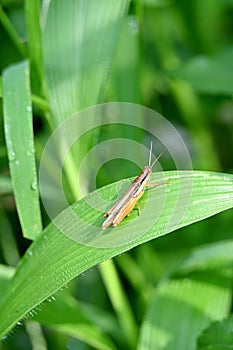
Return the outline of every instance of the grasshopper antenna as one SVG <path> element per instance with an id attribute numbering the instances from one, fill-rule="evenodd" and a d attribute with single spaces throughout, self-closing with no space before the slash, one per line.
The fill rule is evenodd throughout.
<path id="1" fill-rule="evenodd" d="M 152 150 L 152 148 L 153 144 L 151 140 L 150 146 L 149 159 L 148 165 L 151 166 Z"/>
<path id="2" fill-rule="evenodd" d="M 149 165 L 152 169 L 154 165 L 158 160 L 159 160 L 166 151 L 165 147 L 163 150 L 153 162 L 154 163 L 150 164 L 151 163 L 152 149 L 152 141 L 151 143 L 150 153 L 149 160 Z"/>

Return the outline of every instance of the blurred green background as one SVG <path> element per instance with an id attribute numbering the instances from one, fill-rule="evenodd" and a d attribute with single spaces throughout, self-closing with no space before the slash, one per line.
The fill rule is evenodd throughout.
<path id="1" fill-rule="evenodd" d="M 1 72 L 10 65 L 29 57 L 31 66 L 31 86 L 33 98 L 33 124 L 37 166 L 46 142 L 53 129 L 63 120 L 79 109 L 97 103 L 113 101 L 137 103 L 148 107 L 160 113 L 174 125 L 184 138 L 191 154 L 194 169 L 220 171 L 232 174 L 233 154 L 233 4 L 233 0 L 173 0 L 148 0 L 122 1 L 118 21 L 114 27 L 109 29 L 107 25 L 114 9 L 104 3 L 89 1 L 89 6 L 78 6 L 76 32 L 86 28 L 93 37 L 85 44 L 87 67 L 78 67 L 76 73 L 72 70 L 75 65 L 72 61 L 74 52 L 83 59 L 82 55 L 69 45 L 76 42 L 81 51 L 85 34 L 76 37 L 67 23 L 73 23 L 72 8 L 64 4 L 59 8 L 58 2 L 52 0 L 50 6 L 55 6 L 46 26 L 48 2 L 43 1 L 41 13 L 42 37 L 37 37 L 38 18 L 33 17 L 33 7 L 39 6 L 37 1 L 0 0 L 0 41 L 1 45 L 0 68 Z M 94 326 L 98 326 L 108 334 L 115 347 L 109 345 L 106 349 L 134 349 L 133 343 L 121 337 L 121 333 L 108 292 L 102 280 L 99 267 L 95 267 L 73 281 L 49 306 L 35 311 L 37 322 L 26 321 L 24 326 L 17 327 L 0 346 L 3 350 L 50 349 L 105 349 L 103 345 L 92 344 L 83 337 L 78 338 L 76 332 L 60 330 L 54 315 L 68 314 L 73 322 L 79 322 L 72 313 L 81 308 L 84 315 L 89 314 Z M 232 238 L 233 217 L 231 210 L 184 228 L 172 234 L 145 244 L 115 259 L 118 275 L 133 311 L 135 327 L 140 328 L 157 284 L 172 273 L 182 260 L 195 247 Z M 31 242 L 23 238 L 10 182 L 7 154 L 4 137 L 3 115 L 1 107 L 0 118 L 1 126 L 0 149 L 0 264 L 15 267 Z M 133 128 L 126 129 L 120 125 L 111 129 L 103 128 L 94 134 L 86 135 L 82 141 L 82 154 L 100 141 L 114 137 L 128 137 L 144 144 L 148 143 L 148 135 Z M 106 165 L 99 171 L 96 182 L 99 187 L 125 177 L 137 175 L 139 171 L 138 167 L 125 161 L 115 160 Z M 81 88 L 68 81 L 56 96 L 56 82 L 71 76 L 83 72 L 82 81 L 88 82 Z M 98 28 L 98 22 L 104 18 L 106 22 L 105 30 L 93 33 L 91 28 Z M 161 162 L 166 170 L 172 169 L 173 165 L 166 156 Z M 42 209 L 42 221 L 46 226 L 48 219 Z M 45 31 L 52 32 L 50 42 Z M 97 61 L 104 57 L 106 48 L 106 62 Z M 50 319 L 49 326 L 44 326 L 46 318 Z M 139 349 L 149 349 L 150 347 L 140 345 Z M 72 97 L 76 90 L 79 98 Z M 60 33 L 53 37 L 53 31 Z M 162 347 L 158 349 L 172 349 L 169 347 Z M 103 51 L 97 55 L 98 48 Z M 88 58 L 95 57 L 96 61 Z M 59 73 L 56 77 L 56 68 Z"/>

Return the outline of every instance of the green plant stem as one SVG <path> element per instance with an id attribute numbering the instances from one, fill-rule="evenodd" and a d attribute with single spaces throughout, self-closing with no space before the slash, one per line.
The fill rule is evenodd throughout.
<path id="1" fill-rule="evenodd" d="M 143 285 L 143 288 L 139 296 L 145 305 L 148 301 L 148 296 L 151 295 L 152 291 L 154 290 L 154 286 L 151 286 L 146 279 L 145 273 L 143 273 L 143 271 L 140 267 L 129 254 L 126 254 L 117 259 L 117 263 L 122 272 L 126 277 L 129 282 L 130 282 L 132 286 L 136 291 L 140 290 Z"/>
<path id="2" fill-rule="evenodd" d="M 28 321 L 24 323 L 32 345 L 32 350 L 45 350 L 49 349 L 47 347 L 46 341 L 43 334 L 41 327 L 39 323 L 34 321 Z"/>
<path id="3" fill-rule="evenodd" d="M 213 142 L 208 131 L 208 127 L 205 116 L 201 108 L 198 98 L 189 84 L 183 81 L 174 80 L 170 82 L 170 87 L 174 97 L 185 121 L 192 133 L 201 164 L 205 169 L 214 169 L 219 170 L 220 166 L 219 162 Z"/>
<path id="4" fill-rule="evenodd" d="M 216 153 L 214 145 L 209 128 L 208 122 L 206 122 L 206 117 L 197 95 L 189 84 L 180 80 L 173 81 L 175 80 L 170 79 L 167 82 L 176 101 L 178 107 L 185 122 L 189 127 L 195 145 L 198 152 L 200 166 L 206 169 L 213 170 L 220 170 L 220 165 Z M 162 69 L 168 72 L 178 67 L 182 64 L 175 47 L 175 42 L 173 39 L 172 28 L 176 28 L 176 17 L 172 11 L 159 11 L 159 10 L 154 13 L 153 21 L 156 25 L 154 32 L 155 36 L 155 40 Z"/>
<path id="5" fill-rule="evenodd" d="M 46 112 L 48 112 L 50 109 L 50 107 L 47 101 L 43 98 L 37 95 L 33 94 L 31 96 L 32 102 L 36 104 L 39 107 Z"/>
<path id="6" fill-rule="evenodd" d="M 11 39 L 14 44 L 22 56 L 22 57 L 26 57 L 26 49 L 24 45 L 21 41 L 19 36 L 11 22 L 1 6 L 0 7 L 0 21 Z"/>
<path id="7" fill-rule="evenodd" d="M 73 157 L 71 153 L 68 153 L 66 159 L 64 163 L 64 168 L 67 180 L 71 190 L 74 197 L 75 201 L 79 200 L 82 198 L 82 194 L 80 190 L 80 186 L 78 184 L 78 170 L 75 164 Z"/>
<path id="8" fill-rule="evenodd" d="M 137 342 L 137 335 L 138 331 L 132 311 L 125 293 L 113 262 L 112 260 L 107 260 L 109 261 L 104 262 L 100 265 L 100 269 L 103 280 L 110 299 L 113 307 L 118 317 L 120 323 L 130 346 L 134 350 Z"/>
<path id="9" fill-rule="evenodd" d="M 28 44 L 30 60 L 30 66 L 32 90 L 39 94 L 43 94 L 43 70 L 42 47 L 41 33 L 40 20 L 40 0 L 25 0 L 25 12 L 27 28 L 28 40 Z"/>
<path id="10" fill-rule="evenodd" d="M 3 256 L 7 265 L 12 266 L 16 266 L 20 259 L 20 257 L 17 245 L 16 240 L 13 234 L 11 224 L 4 210 L 0 207 L 0 220 L 1 224 L 0 237 L 0 242 L 2 253 Z"/>

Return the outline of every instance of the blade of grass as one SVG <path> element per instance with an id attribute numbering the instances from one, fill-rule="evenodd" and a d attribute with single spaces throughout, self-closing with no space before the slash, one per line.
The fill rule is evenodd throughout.
<path id="1" fill-rule="evenodd" d="M 26 58 L 26 51 L 25 47 L 20 38 L 14 27 L 6 14 L 3 9 L 1 5 L 0 6 L 0 21 L 7 32 L 12 41 L 24 59 L 25 56 Z"/>
<path id="2" fill-rule="evenodd" d="M 39 96 L 33 94 L 31 97 L 33 103 L 34 103 L 39 107 L 46 112 L 49 112 L 49 105 L 47 101 Z"/>
<path id="3" fill-rule="evenodd" d="M 25 323 L 25 327 L 28 335 L 30 339 L 30 341 L 32 345 L 32 349 L 34 350 L 36 349 L 45 350 L 49 349 L 47 347 L 46 340 L 41 327 L 40 324 L 34 321 L 28 321 Z"/>
<path id="4" fill-rule="evenodd" d="M 215 146 L 211 137 L 211 134 L 208 129 L 207 119 L 204 115 L 199 99 L 192 87 L 189 83 L 180 79 L 174 79 L 170 81 L 170 87 L 177 104 L 181 112 L 186 123 L 189 127 L 192 133 L 196 148 L 199 154 L 199 156 L 201 167 L 204 167 L 208 169 L 220 169 L 219 162 L 217 158 L 217 153 L 215 150 Z"/>
<path id="5" fill-rule="evenodd" d="M 221 52 L 212 56 L 203 56 L 195 57 L 172 72 L 171 74 L 174 78 L 184 80 L 192 85 L 194 89 L 198 91 L 203 93 L 214 94 L 224 94 L 231 95 L 233 90 L 233 61 L 232 63 L 233 49 L 229 48 Z"/>
<path id="6" fill-rule="evenodd" d="M 4 294 L 9 286 L 9 282 L 12 278 L 15 272 L 15 269 L 12 267 L 0 264 L 0 283 L 1 287 L 0 294 L 0 299 L 1 301 L 4 295 Z"/>
<path id="7" fill-rule="evenodd" d="M 184 260 L 178 268 L 179 275 L 188 274 L 186 273 L 191 273 L 198 269 L 200 271 L 215 267 L 217 268 L 221 267 L 225 267 L 231 264 L 233 259 L 232 253 L 233 249 L 233 241 L 227 241 L 221 241 L 216 243 L 205 245 L 201 247 L 194 249 L 193 250 L 188 258 Z"/>
<path id="8" fill-rule="evenodd" d="M 215 270 L 209 282 L 208 277 L 208 273 L 205 273 L 205 280 L 203 281 L 203 276 L 196 275 L 195 278 L 188 278 L 163 282 L 156 290 L 155 296 L 150 305 L 142 327 L 139 349 L 147 350 L 151 349 L 158 350 L 195 350 L 195 346 L 197 338 L 200 333 L 211 321 L 221 319 L 227 316 L 230 308 L 231 294 L 231 280 L 232 276 L 225 274 L 220 270 Z"/>
<path id="9" fill-rule="evenodd" d="M 100 308 L 94 308 L 99 317 L 99 322 L 93 322 L 88 313 L 88 305 L 83 305 L 66 293 L 61 295 L 58 295 L 53 303 L 46 303 L 46 305 L 39 314 L 34 317 L 41 324 L 49 327 L 63 333 L 76 338 L 90 345 L 97 349 L 104 350 L 116 349 L 108 334 L 112 322 L 113 323 L 112 327 L 116 327 L 114 320 L 109 314 L 106 315 Z M 109 328 L 105 327 L 101 328 L 104 322 Z"/>
<path id="10" fill-rule="evenodd" d="M 9 67 L 3 73 L 3 93 L 4 125 L 8 156 L 13 188 L 19 217 L 23 233 L 25 238 L 34 239 L 40 233 L 42 228 L 41 221 L 39 200 L 35 161 L 35 155 L 33 135 L 32 116 L 32 110 L 29 77 L 29 72 L 28 63 L 25 61 Z"/>
<path id="11" fill-rule="evenodd" d="M 182 350 L 190 349 L 194 350 L 197 338 L 201 331 L 212 321 L 226 317 L 230 309 L 231 299 L 232 264 L 233 260 L 233 241 L 229 240 L 210 244 L 196 248 L 191 253 L 181 264 L 175 268 L 169 280 L 161 283 L 156 291 L 147 313 L 141 330 L 140 345 L 139 349 Z"/>
<path id="12" fill-rule="evenodd" d="M 76 276 L 95 265 L 152 239 L 166 234 L 174 230 L 216 214 L 233 206 L 233 176 L 226 174 L 196 171 L 172 171 L 163 173 L 163 181 L 167 180 L 171 186 L 167 191 L 162 213 L 151 229 L 126 245 L 123 241 L 121 246 L 100 249 L 74 242 L 59 231 L 53 223 L 49 225 L 30 247 L 21 261 L 5 297 L 0 306 L 0 336 L 4 335 L 23 317 L 31 310 L 58 290 Z M 97 233 L 102 223 L 102 213 L 87 206 L 85 200 L 80 200 L 71 210 L 83 220 L 78 230 L 80 234 L 88 234 L 86 223 L 97 223 Z M 170 221 L 180 188 L 185 187 L 192 177 L 192 193 L 189 206 L 181 221 L 173 227 L 167 225 Z M 115 183 L 98 190 L 98 194 L 104 198 L 110 198 L 114 193 Z M 70 207 L 60 214 L 56 221 L 67 223 L 72 232 L 72 222 L 70 222 Z M 150 195 L 151 203 L 158 203 L 163 199 L 162 191 L 153 190 Z M 94 202 L 96 209 L 99 205 L 99 200 L 94 191 L 86 197 Z M 109 239 L 114 238 L 115 231 L 119 236 L 125 229 L 123 224 L 113 231 Z M 143 219 L 137 226 L 138 233 L 144 232 L 145 223 Z M 155 204 L 149 207 L 149 215 L 154 219 L 156 208 Z M 135 219 L 134 215 L 128 218 L 128 232 L 130 233 L 131 222 Z M 161 174 L 152 174 L 152 182 L 156 182 Z M 141 203 L 145 200 L 143 196 Z M 141 217 L 143 218 L 143 211 Z"/>
<path id="13" fill-rule="evenodd" d="M 139 32 L 139 18 L 133 15 L 130 15 L 125 22 L 121 32 L 121 36 L 118 44 L 117 51 L 113 73 L 112 80 L 112 88 L 111 92 L 110 92 L 114 99 L 121 101 L 127 101 L 133 103 L 140 103 L 140 93 L 141 81 L 140 53 Z M 127 51 L 132 53 L 129 55 L 124 54 Z"/>
<path id="14" fill-rule="evenodd" d="M 48 95 L 53 116 L 56 124 L 58 124 L 74 113 L 81 109 L 98 103 L 115 53 L 117 39 L 122 25 L 122 20 L 128 4 L 127 0 L 120 0 L 116 2 L 109 2 L 108 0 L 92 1 L 78 1 L 72 0 L 65 2 L 54 0 L 50 4 L 46 18 L 46 22 L 43 35 L 44 51 L 45 73 L 46 81 L 48 88 Z"/>
<path id="15" fill-rule="evenodd" d="M 85 107 L 97 104 L 100 100 L 106 85 L 106 80 L 114 57 L 118 36 L 122 25 L 122 21 L 128 5 L 128 1 L 122 0 L 115 2 L 103 0 L 97 2 L 93 1 L 78 1 L 72 0 L 65 2 L 54 0 L 50 4 L 44 17 L 45 26 L 43 34 L 43 42 L 45 70 L 45 77 L 47 89 L 47 93 L 54 125 L 58 125 L 67 118 L 79 110 Z M 70 188 L 75 200 L 81 199 L 82 195 L 76 180 L 76 176 L 83 154 L 86 154 L 93 139 L 93 133 L 90 133 L 82 139 L 82 146 L 72 153 L 69 153 L 65 162 L 65 172 Z M 83 123 L 87 122 L 83 119 Z"/>
<path id="16" fill-rule="evenodd" d="M 129 284 L 130 282 L 135 291 L 141 290 L 141 286 L 143 286 L 143 290 L 140 291 L 140 293 L 139 297 L 142 298 L 142 302 L 145 303 L 148 301 L 148 296 L 151 295 L 152 290 L 153 292 L 152 286 L 150 286 L 148 282 L 144 272 L 140 265 L 129 255 L 125 254 L 116 259 L 117 264 L 121 270 L 121 271 L 125 276 Z M 154 260 L 153 263 L 154 265 Z"/>
<path id="17" fill-rule="evenodd" d="M 33 321 L 27 321 L 25 326 L 28 332 L 28 326 L 32 326 L 31 332 L 34 329 L 33 324 L 37 329 L 37 324 L 49 327 L 54 330 L 76 338 L 100 350 L 112 350 L 116 348 L 107 334 L 111 335 L 117 338 L 118 342 L 124 344 L 125 341 L 122 332 L 113 316 L 105 311 L 93 305 L 84 303 L 80 303 L 69 294 L 65 292 L 56 296 L 56 298 L 53 297 L 53 303 L 47 301 L 38 314 L 37 310 L 30 313 L 33 317 Z M 0 283 L 2 287 L 0 295 L 0 301 L 7 288 L 9 287 L 10 281 L 15 272 L 15 269 L 0 264 Z M 32 334 L 32 338 L 37 335 Z"/>
<path id="18" fill-rule="evenodd" d="M 198 96 L 196 94 L 191 84 L 180 79 L 168 79 L 171 72 L 184 64 L 181 57 L 179 57 L 176 45 L 176 40 L 174 40 L 174 28 L 179 28 L 180 26 L 179 16 L 176 16 L 171 7 L 165 11 L 155 10 L 149 17 L 150 25 L 149 30 L 152 30 L 154 43 L 158 53 L 162 68 L 166 72 L 165 79 L 168 83 L 168 87 L 171 91 L 178 107 L 185 122 L 189 127 L 200 161 L 199 167 L 207 169 L 221 169 L 214 143 L 211 136 L 211 127 L 208 122 Z M 186 35 L 188 33 L 182 33 L 182 35 Z"/>
<path id="19" fill-rule="evenodd" d="M 40 1 L 36 0 L 25 0 L 25 12 L 26 18 L 28 39 L 28 43 L 30 62 L 31 80 L 32 88 L 33 92 L 39 94 L 43 94 L 42 79 L 43 68 L 42 53 L 41 29 L 40 24 Z"/>
<path id="20" fill-rule="evenodd" d="M 198 340 L 198 344 L 196 350 L 229 350 L 233 349 L 233 315 L 230 316 L 230 317 L 220 322 L 215 322 L 210 325 L 201 335 Z"/>
<path id="21" fill-rule="evenodd" d="M 12 185 L 11 180 L 9 176 L 1 175 L 0 176 L 0 195 L 3 194 L 12 193 Z"/>
<path id="22" fill-rule="evenodd" d="M 115 267 L 112 260 L 110 260 L 105 262 L 100 265 L 101 274 L 110 299 L 114 309 L 115 310 L 122 328 L 130 348 L 135 349 L 137 341 L 137 335 L 138 331 L 134 316 L 119 278 Z"/>
<path id="23" fill-rule="evenodd" d="M 10 222 L 6 214 L 2 208 L 0 206 L 0 220 L 1 224 L 0 231 L 0 243 L 2 251 L 2 254 L 7 265 L 14 266 L 16 266 L 20 259 L 19 251 L 18 250 L 17 243 L 12 231 L 12 227 Z"/>

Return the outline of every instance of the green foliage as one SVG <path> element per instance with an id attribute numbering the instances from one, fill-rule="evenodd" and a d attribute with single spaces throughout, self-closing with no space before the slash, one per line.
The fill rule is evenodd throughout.
<path id="1" fill-rule="evenodd" d="M 201 335 L 198 340 L 198 343 L 197 350 L 203 350 L 207 349 L 214 350 L 225 350 L 233 348 L 233 320 L 232 316 L 220 322 L 215 322 L 210 325 Z"/>
<path id="2" fill-rule="evenodd" d="M 180 181 L 183 187 L 190 179 L 190 173 L 182 173 L 174 172 L 168 172 L 166 178 L 174 189 L 167 193 L 162 214 L 148 232 L 143 235 L 145 223 L 142 216 L 139 219 L 137 236 L 130 243 L 111 248 L 111 241 L 113 246 L 116 241 L 114 236 L 115 232 L 110 233 L 108 238 L 103 230 L 97 238 L 89 241 L 89 235 L 86 236 L 88 241 L 92 246 L 84 245 L 74 242 L 61 233 L 54 224 L 50 224 L 36 241 L 31 246 L 22 260 L 20 265 L 1 306 L 0 327 L 0 334 L 2 335 L 32 309 L 48 298 L 73 278 L 96 264 L 126 251 L 142 243 L 165 234 L 173 230 L 217 213 L 233 206 L 233 193 L 232 189 L 233 177 L 208 174 L 208 182 L 203 175 L 207 173 L 197 172 L 193 173 L 192 197 L 190 199 L 190 205 L 179 226 L 171 227 L 169 223 L 179 189 L 177 185 Z M 79 240 L 86 231 L 86 223 L 99 222 L 101 213 L 95 210 L 88 209 L 85 200 L 81 200 L 72 208 L 83 224 L 79 223 L 79 232 L 75 231 Z M 148 205 L 151 209 L 149 215 L 153 217 L 156 212 L 156 201 L 163 201 L 163 191 L 153 191 L 149 199 Z M 60 214 L 56 221 L 57 226 L 59 222 L 68 223 L 70 219 L 70 212 L 69 208 Z M 101 196 L 111 195 L 111 189 L 114 184 L 98 190 Z M 98 241 L 102 238 L 109 241 L 109 247 L 98 249 Z M 124 235 L 131 235 L 122 227 L 117 229 L 117 235 L 122 237 L 124 243 Z M 20 310 L 15 314 L 16 304 L 20 305 Z M 88 196 L 93 197 L 95 202 L 95 192 Z M 208 191 L 204 191 L 208 184 Z M 132 216 L 128 221 L 134 220 Z"/>
<path id="3" fill-rule="evenodd" d="M 22 229 L 25 237 L 33 240 L 41 231 L 42 227 L 41 222 L 37 181 L 35 161 L 35 154 L 33 138 L 32 117 L 32 109 L 29 85 L 29 72 L 27 62 L 12 66 L 3 72 L 4 120 L 4 124 L 9 163 L 16 202 Z"/>
<path id="4" fill-rule="evenodd" d="M 206 93 L 221 94 L 231 94 L 233 89 L 233 74 L 231 75 L 233 68 L 232 58 L 233 52 L 232 48 L 228 50 L 209 57 L 208 56 L 196 57 L 185 65 L 177 69 L 177 71 L 173 72 L 173 76 L 176 78 L 188 81 L 194 88 L 200 92 Z"/>
<path id="5" fill-rule="evenodd" d="M 3 340 L 0 349 L 7 350 L 36 348 L 39 344 L 42 349 L 97 349 L 184 350 L 227 349 L 232 347 L 232 258 L 233 254 L 232 227 L 232 210 L 215 215 L 233 207 L 232 151 L 233 147 L 232 60 L 232 1 L 205 0 L 185 1 L 121 0 L 117 1 L 53 0 L 49 2 L 35 0 L 15 1 L 0 1 L 0 9 L 1 71 L 1 94 L 2 100 L 0 148 L 0 334 Z M 90 194 L 88 180 L 92 175 L 95 163 L 91 161 L 84 188 L 88 194 L 84 199 L 76 178 L 84 157 L 94 146 L 108 139 L 127 138 L 148 146 L 148 134 L 132 126 L 116 125 L 98 127 L 85 133 L 67 156 L 63 165 L 63 189 L 71 205 L 50 223 L 39 197 L 37 173 L 46 143 L 56 127 L 83 108 L 111 100 L 139 103 L 160 112 L 180 130 L 190 151 L 194 168 L 202 171 L 175 170 L 152 174 L 151 183 L 167 182 L 164 186 L 149 189 L 140 200 L 141 216 L 136 210 L 117 227 L 106 232 L 100 229 L 103 219 L 103 213 L 110 205 L 100 206 L 100 199 L 115 200 L 117 185 L 129 185 L 132 179 L 121 180 L 115 184 L 113 180 L 136 176 L 138 170 L 126 161 L 118 160 L 102 166 L 97 175 L 98 189 Z M 46 170 L 53 181 L 46 189 L 55 206 L 59 206 L 59 196 L 51 185 L 57 181 L 56 174 L 60 159 L 58 146 L 57 156 L 49 160 Z M 166 169 L 174 169 L 174 163 L 165 155 L 161 161 Z M 8 337 L 9 333 L 22 319 L 25 325 Z M 80 130 L 85 129 L 87 121 L 84 117 L 80 122 Z M 148 163 L 143 154 L 136 154 L 136 158 Z M 179 211 L 181 203 L 185 204 L 184 212 Z M 87 224 L 94 226 L 91 232 Z"/>
<path id="6" fill-rule="evenodd" d="M 184 260 L 181 265 L 175 272 L 176 276 L 170 276 L 169 280 L 161 281 L 150 303 L 146 314 L 141 332 L 140 343 L 139 349 L 158 349 L 162 348 L 185 349 L 195 349 L 196 340 L 201 331 L 213 320 L 225 318 L 228 313 L 231 300 L 231 289 L 232 271 L 229 270 L 229 257 L 232 263 L 232 255 L 225 257 L 221 251 L 222 249 L 227 251 L 232 245 L 232 240 L 221 243 L 210 244 L 206 247 L 200 248 L 193 252 L 193 257 Z M 223 338 L 221 333 L 218 338 L 219 344 Z M 210 264 L 208 261 L 208 255 L 212 257 Z M 185 277 L 181 276 L 185 267 Z M 203 339 L 207 340 L 203 333 Z M 176 321 L 179 317 L 179 322 Z"/>

